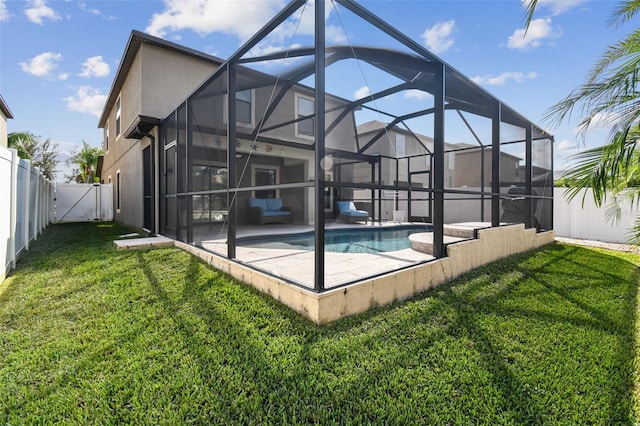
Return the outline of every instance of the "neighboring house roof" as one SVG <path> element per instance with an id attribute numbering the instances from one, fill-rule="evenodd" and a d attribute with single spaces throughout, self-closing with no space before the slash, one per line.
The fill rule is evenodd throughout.
<path id="1" fill-rule="evenodd" d="M 357 131 L 358 135 L 364 135 L 370 133 L 377 133 L 388 126 L 388 124 L 380 121 L 374 120 L 362 124 L 357 127 Z M 419 141 L 425 144 L 431 144 L 434 142 L 432 137 L 427 136 L 419 133 L 409 131 L 404 128 L 398 126 L 394 126 L 390 131 L 407 135 L 411 137 L 417 137 Z M 450 147 L 452 145 L 446 142 L 445 145 L 446 147 Z"/>
<path id="2" fill-rule="evenodd" d="M 15 118 L 14 117 L 11 111 L 4 100 L 0 94 L 0 109 L 6 118 L 11 119 Z"/>
<path id="3" fill-rule="evenodd" d="M 98 127 L 103 128 L 108 118 L 109 113 L 116 101 L 135 57 L 141 45 L 144 43 L 159 47 L 215 64 L 222 64 L 225 60 L 172 42 L 171 42 L 141 32 L 133 29 L 130 36 L 110 91 L 104 106 L 102 114 L 99 120 Z"/>

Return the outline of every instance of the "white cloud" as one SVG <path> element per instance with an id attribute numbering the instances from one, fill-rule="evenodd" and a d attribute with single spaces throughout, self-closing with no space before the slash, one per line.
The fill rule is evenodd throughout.
<path id="1" fill-rule="evenodd" d="M 50 75 L 52 71 L 58 67 L 58 63 L 63 59 L 61 53 L 45 52 L 38 55 L 26 62 L 21 62 L 20 65 L 23 71 L 39 77 L 45 77 Z"/>
<path id="2" fill-rule="evenodd" d="M 346 44 L 349 40 L 345 32 L 343 27 L 339 27 L 332 25 L 328 25 L 325 29 L 325 34 L 326 40 L 334 44 Z"/>
<path id="3" fill-rule="evenodd" d="M 413 99 L 422 100 L 429 99 L 433 97 L 434 96 L 429 93 L 421 90 L 414 89 L 410 89 L 412 90 L 409 90 L 404 93 L 404 97 L 408 99 Z"/>
<path id="4" fill-rule="evenodd" d="M 363 86 L 355 91 L 354 96 L 355 99 L 360 99 L 368 96 L 371 94 L 370 90 L 368 86 Z"/>
<path id="5" fill-rule="evenodd" d="M 44 19 L 56 20 L 60 20 L 61 18 L 53 9 L 46 5 L 46 0 L 29 0 L 29 6 L 24 11 L 25 14 L 30 21 L 37 24 L 42 25 Z"/>
<path id="6" fill-rule="evenodd" d="M 0 0 L 0 22 L 10 20 L 8 19 L 12 16 L 11 15 L 8 10 L 5 3 L 5 0 Z"/>
<path id="7" fill-rule="evenodd" d="M 98 16 L 102 15 L 101 11 L 96 8 L 92 7 L 89 7 L 86 2 L 82 1 L 78 3 L 81 10 Z"/>
<path id="8" fill-rule="evenodd" d="M 517 83 L 521 83 L 527 80 L 533 79 L 537 78 L 537 73 L 535 72 L 524 73 L 520 72 L 508 72 L 508 71 L 496 76 L 492 75 L 480 76 L 476 76 L 471 79 L 478 84 L 488 86 L 494 85 L 495 86 L 501 86 L 505 84 L 511 80 Z"/>
<path id="9" fill-rule="evenodd" d="M 63 99 L 66 101 L 68 110 L 91 114 L 97 117 L 101 115 L 107 96 L 102 94 L 100 90 L 89 86 L 82 86 L 77 89 L 75 96 L 71 96 Z"/>
<path id="10" fill-rule="evenodd" d="M 544 8 L 550 9 L 553 15 L 556 16 L 561 14 L 585 2 L 585 0 L 537 0 L 537 4 L 536 7 L 538 10 Z M 524 7 L 528 6 L 530 4 L 530 0 L 522 2 Z"/>
<path id="11" fill-rule="evenodd" d="M 147 33 L 160 37 L 165 37 L 169 34 L 185 30 L 190 30 L 202 35 L 218 32 L 232 35 L 238 37 L 240 41 L 245 41 L 255 33 L 281 10 L 289 2 L 285 0 L 237 1 L 184 0 L 164 0 L 164 11 L 153 14 L 145 30 Z M 290 37 L 294 34 L 299 35 L 312 35 L 314 31 L 314 21 L 313 16 L 314 4 L 312 0 L 307 4 L 299 9 L 287 20 L 275 29 L 265 40 L 271 46 L 284 46 L 283 50 L 292 43 Z M 344 43 L 347 39 L 343 29 L 329 24 L 326 29 L 326 39 L 333 43 Z M 325 19 L 327 19 L 333 9 L 331 2 L 325 2 Z"/>
<path id="12" fill-rule="evenodd" d="M 555 154 L 560 157 L 564 158 L 569 157 L 578 153 L 584 149 L 580 147 L 579 142 L 564 139 L 558 143 L 554 149 Z"/>
<path id="13" fill-rule="evenodd" d="M 455 24 L 455 20 L 449 20 L 449 21 L 437 23 L 437 24 L 430 28 L 426 29 L 422 36 L 424 42 L 428 49 L 435 53 L 441 53 L 449 49 L 454 43 L 453 32 Z"/>
<path id="14" fill-rule="evenodd" d="M 194 0 L 165 0 L 165 10 L 159 13 L 154 13 L 145 31 L 155 36 L 164 37 L 168 33 L 188 29 L 203 35 L 216 31 L 235 35 L 243 39 L 248 38 L 271 19 L 284 4 L 284 0 L 246 1 L 222 1 Z"/>
<path id="15" fill-rule="evenodd" d="M 94 15 L 102 17 L 109 20 L 113 20 L 117 19 L 115 17 L 110 15 L 106 15 L 100 10 L 94 7 L 90 6 L 84 1 L 80 1 L 78 4 L 79 8 L 83 11 Z"/>
<path id="16" fill-rule="evenodd" d="M 57 78 L 60 80 L 64 80 L 63 81 L 68 79 L 69 75 L 68 73 L 62 73 L 60 74 L 59 74 Z"/>
<path id="17" fill-rule="evenodd" d="M 538 19 L 532 20 L 527 31 L 523 28 L 515 30 L 513 34 L 509 36 L 507 45 L 509 49 L 526 50 L 539 47 L 545 39 L 557 38 L 561 35 L 560 31 L 555 32 L 552 27 L 552 22 L 551 18 L 540 18 Z"/>
<path id="18" fill-rule="evenodd" d="M 110 68 L 108 64 L 104 62 L 102 56 L 89 57 L 83 64 L 83 68 L 82 71 L 79 75 L 83 77 L 104 77 L 108 76 L 110 72 Z"/>

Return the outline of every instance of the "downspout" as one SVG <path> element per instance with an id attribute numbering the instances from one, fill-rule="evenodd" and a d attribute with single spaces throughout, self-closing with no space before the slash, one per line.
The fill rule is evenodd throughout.
<path id="1" fill-rule="evenodd" d="M 152 224 L 150 232 L 157 233 L 157 225 L 155 215 L 155 206 L 157 199 L 155 192 L 155 182 L 156 178 L 155 173 L 155 137 L 150 133 L 143 133 L 139 124 L 136 127 L 136 132 L 144 137 L 149 138 L 150 142 L 150 184 L 151 188 L 150 189 L 151 194 L 150 212 Z"/>

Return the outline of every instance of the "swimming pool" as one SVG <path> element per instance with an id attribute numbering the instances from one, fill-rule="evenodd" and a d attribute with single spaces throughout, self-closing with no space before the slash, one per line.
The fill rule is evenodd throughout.
<path id="1" fill-rule="evenodd" d="M 428 232 L 432 230 L 431 225 L 402 225 L 404 226 L 354 229 L 333 229 L 325 230 L 325 251 L 343 253 L 376 253 L 393 251 L 405 249 L 410 247 L 408 235 L 419 232 Z M 273 249 L 314 250 L 314 232 L 309 232 L 300 234 L 275 235 L 239 238 L 237 244 L 242 247 L 265 248 Z"/>

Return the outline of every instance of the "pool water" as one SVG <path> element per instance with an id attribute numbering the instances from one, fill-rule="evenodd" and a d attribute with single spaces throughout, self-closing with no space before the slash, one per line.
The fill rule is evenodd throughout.
<path id="1" fill-rule="evenodd" d="M 419 232 L 428 232 L 432 230 L 431 225 L 408 226 L 378 228 L 352 229 L 330 229 L 325 231 L 325 251 L 343 253 L 376 253 L 402 250 L 410 247 L 408 235 Z M 314 250 L 314 232 L 299 234 L 277 235 L 250 237 L 238 239 L 237 244 L 244 247 L 280 249 L 307 250 Z"/>

